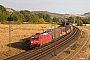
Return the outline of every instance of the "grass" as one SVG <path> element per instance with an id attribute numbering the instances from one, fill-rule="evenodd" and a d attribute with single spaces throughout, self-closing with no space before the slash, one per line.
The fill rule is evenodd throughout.
<path id="1" fill-rule="evenodd" d="M 79 45 L 80 44 L 74 44 L 71 49 L 71 50 L 75 50 Z"/>
<path id="2" fill-rule="evenodd" d="M 81 38 L 85 38 L 84 34 L 83 36 L 82 34 Z"/>
<path id="3" fill-rule="evenodd" d="M 63 60 L 63 58 L 59 58 L 58 60 Z"/>
<path id="4" fill-rule="evenodd" d="M 90 50 L 90 43 L 88 47 L 89 47 Z"/>
<path id="5" fill-rule="evenodd" d="M 68 50 L 64 52 L 67 54 L 70 54 L 70 51 Z"/>
<path id="6" fill-rule="evenodd" d="M 63 58 L 61 57 L 59 57 L 54 60 L 63 60 Z"/>
<path id="7" fill-rule="evenodd" d="M 10 50 L 7 51 L 2 53 L 4 54 L 4 55 L 8 57 L 10 54 Z"/>

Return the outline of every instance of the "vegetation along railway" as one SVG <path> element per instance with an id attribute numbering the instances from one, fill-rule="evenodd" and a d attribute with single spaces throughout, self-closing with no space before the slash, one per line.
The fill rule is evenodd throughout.
<path id="1" fill-rule="evenodd" d="M 73 30 L 71 30 L 71 32 L 64 35 L 55 39 L 50 42 L 49 42 L 46 44 L 45 44 L 38 48 L 31 50 L 30 50 L 26 52 L 21 53 L 19 54 L 6 59 L 4 60 L 22 60 L 20 59 L 25 60 L 48 60 L 55 56 L 59 53 L 61 52 L 67 47 L 71 44 L 75 42 L 80 36 L 81 35 L 81 31 L 77 28 L 73 26 Z"/>

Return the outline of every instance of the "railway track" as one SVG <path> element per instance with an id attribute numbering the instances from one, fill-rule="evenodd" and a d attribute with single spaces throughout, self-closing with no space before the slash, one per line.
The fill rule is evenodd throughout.
<path id="1" fill-rule="evenodd" d="M 80 35 L 80 30 L 75 27 L 73 27 L 73 29 L 70 33 L 66 35 L 53 40 L 54 41 L 50 42 L 47 44 L 39 48 L 34 50 L 30 50 L 26 52 L 24 52 L 20 54 L 16 55 L 6 59 L 4 60 L 40 60 L 40 58 L 41 58 L 53 52 L 55 52 L 55 50 L 56 50 L 68 43 L 72 40 L 74 40 L 78 39 L 78 38 Z M 55 54 L 55 53 L 51 55 L 53 56 L 57 54 Z M 50 58 L 52 57 L 48 57 L 48 59 Z M 45 57 L 45 58 L 46 58 L 47 57 Z"/>
<path id="2" fill-rule="evenodd" d="M 75 51 L 74 51 L 62 60 L 90 60 L 89 58 L 89 55 L 88 55 L 87 54 L 85 55 L 85 53 L 82 53 L 86 49 L 86 46 L 88 46 L 88 43 L 90 38 L 89 38 L 89 33 L 86 32 L 86 35 L 83 41 L 83 39 L 79 46 L 75 49 Z M 82 53 L 82 54 L 81 54 Z"/>

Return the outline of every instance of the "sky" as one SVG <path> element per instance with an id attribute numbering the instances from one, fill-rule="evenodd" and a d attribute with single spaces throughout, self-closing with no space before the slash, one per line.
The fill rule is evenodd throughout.
<path id="1" fill-rule="evenodd" d="M 90 0 L 0 0 L 0 5 L 4 5 L 2 6 L 9 8 L 13 8 L 15 10 L 22 10 L 37 11 L 48 11 L 53 13 L 66 14 L 83 14 L 89 12 L 90 12 Z"/>

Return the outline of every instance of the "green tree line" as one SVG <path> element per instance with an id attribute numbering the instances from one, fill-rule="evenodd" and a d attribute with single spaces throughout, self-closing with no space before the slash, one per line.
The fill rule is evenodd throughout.
<path id="1" fill-rule="evenodd" d="M 50 15 L 41 13 L 36 14 L 32 14 L 30 11 L 26 10 L 17 11 L 13 12 L 7 12 L 5 7 L 1 5 L 0 6 L 0 22 L 3 23 L 9 23 L 9 21 L 13 21 L 10 23 L 27 23 L 36 24 L 41 23 L 39 24 L 46 23 L 57 22 L 58 24 L 59 20 L 59 19 L 55 17 L 52 19 Z"/>
<path id="2" fill-rule="evenodd" d="M 72 17 L 72 16 L 65 18 L 66 17 L 62 18 L 53 17 L 53 19 L 50 15 L 41 13 L 35 14 L 34 14 L 27 10 L 25 10 L 10 12 L 6 11 L 6 8 L 4 6 L 0 5 L 0 23 L 5 23 L 3 24 L 9 23 L 10 20 L 12 24 L 13 23 L 24 23 L 37 24 L 49 23 L 53 23 L 54 22 L 58 24 L 62 22 L 67 22 L 76 23 L 77 25 L 88 24 L 90 23 L 90 17 L 86 18 L 87 17 L 84 18 L 77 16 Z"/>
<path id="3" fill-rule="evenodd" d="M 81 17 L 77 16 L 71 17 L 71 16 L 65 19 L 68 20 L 66 21 L 77 24 L 78 26 L 82 26 L 84 24 L 89 24 L 90 22 L 90 17 Z"/>

